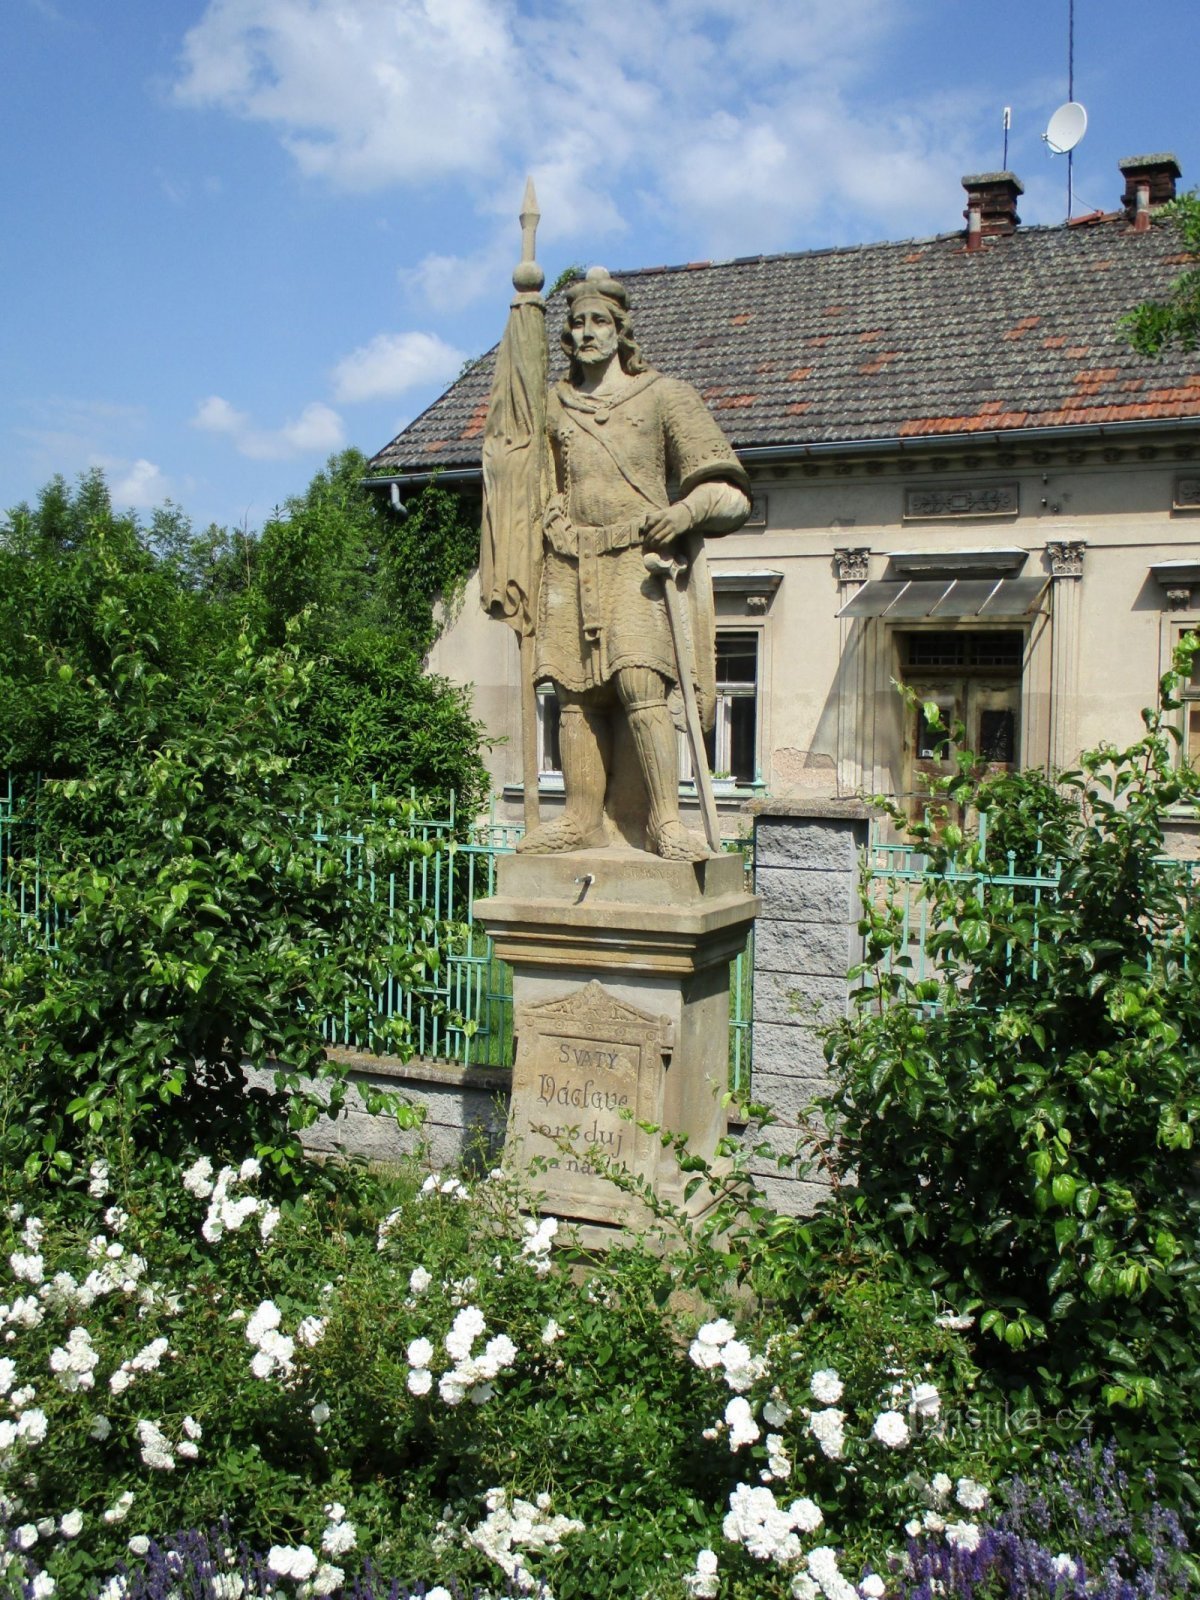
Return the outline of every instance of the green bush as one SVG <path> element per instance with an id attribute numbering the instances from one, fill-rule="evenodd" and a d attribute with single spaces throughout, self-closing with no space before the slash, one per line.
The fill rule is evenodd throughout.
<path id="1" fill-rule="evenodd" d="M 958 807 L 987 803 L 995 835 L 1015 840 L 1027 866 L 1030 817 L 1048 804 L 1061 877 L 1056 890 L 1011 888 L 992 880 L 977 846 L 935 813 L 921 835 L 936 865 L 953 858 L 954 876 L 933 871 L 922 886 L 930 927 L 927 974 L 914 969 L 898 906 L 866 897 L 862 929 L 868 944 L 851 1015 L 827 1039 L 836 1088 L 822 1104 L 842 1172 L 851 1176 L 827 1219 L 892 1253 L 895 1270 L 979 1321 L 990 1342 L 979 1359 L 1013 1404 L 1048 1414 L 1072 1408 L 1158 1464 L 1180 1492 L 1200 1500 L 1194 1472 L 1200 1388 L 1194 1341 L 1200 1309 L 1200 1202 L 1193 1144 L 1200 1115 L 1200 1000 L 1192 954 L 1200 928 L 1200 899 L 1189 871 L 1164 860 L 1163 820 L 1173 806 L 1196 807 L 1200 781 L 1175 755 L 1176 674 L 1169 674 L 1142 739 L 1127 749 L 1096 750 L 1059 781 L 1070 803 L 1054 802 L 1043 779 L 1012 779 L 979 792 L 969 754 L 947 790 Z M 1190 671 L 1192 640 L 1176 665 Z"/>
<path id="2" fill-rule="evenodd" d="M 46 932 L 12 911 L 0 923 L 0 1147 L 6 1162 L 52 1173 L 70 1171 L 72 1149 L 88 1134 L 124 1139 L 169 1159 L 202 1139 L 215 1154 L 267 1147 L 285 1164 L 296 1156 L 295 1132 L 327 1105 L 335 1113 L 345 1101 L 345 1068 L 325 1056 L 325 1028 L 332 1019 L 365 1042 L 408 1048 L 402 1032 L 376 1018 L 371 992 L 389 978 L 410 989 L 426 980 L 433 962 L 433 924 L 423 908 L 374 899 L 368 879 L 435 847 L 408 838 L 408 805 L 376 803 L 374 824 L 363 834 L 349 797 L 315 796 L 279 751 L 280 727 L 303 688 L 307 668 L 291 647 L 263 651 L 245 636 L 196 671 L 182 692 L 154 667 L 150 645 L 115 598 L 99 619 L 111 658 L 83 681 L 78 696 L 122 755 L 90 776 L 46 781 L 37 800 L 39 855 L 15 866 L 18 881 L 38 873 Z M 274 1088 L 245 1089 L 245 1066 L 270 1069 Z M 322 807 L 323 841 L 316 836 L 314 812 Z M 351 867 L 342 840 L 354 837 Z"/>
<path id="3" fill-rule="evenodd" d="M 486 797 L 488 778 L 478 752 L 481 733 L 466 692 L 424 672 L 423 657 L 439 631 L 435 608 L 453 604 L 472 565 L 477 537 L 457 498 L 432 485 L 416 498 L 402 521 L 362 485 L 365 459 L 346 450 L 254 535 L 213 528 L 197 535 L 177 507 L 164 507 L 144 529 L 134 517 L 114 514 L 102 475 L 92 472 L 73 491 L 56 478 L 32 506 L 17 506 L 0 525 L 0 771 L 83 777 L 125 758 L 134 746 L 150 752 L 194 705 L 194 678 L 212 685 L 215 665 L 231 662 L 239 636 L 293 651 L 304 669 L 275 728 L 276 749 L 314 786 L 378 783 L 389 793 L 455 794 L 468 821 Z M 139 644 L 134 669 L 155 675 L 154 719 L 136 726 L 96 716 L 87 681 L 110 670 L 115 611 Z"/>
<path id="4" fill-rule="evenodd" d="M 69 1172 L 73 1149 L 87 1133 L 132 1140 L 143 1154 L 171 1159 L 202 1136 L 214 1154 L 260 1147 L 287 1165 L 296 1158 L 296 1134 L 325 1104 L 336 1113 L 345 1097 L 344 1071 L 323 1053 L 330 1022 L 366 1047 L 408 1048 L 402 1030 L 377 1018 L 371 990 L 421 987 L 432 971 L 434 926 L 421 906 L 377 904 L 369 883 L 434 848 L 409 839 L 410 785 L 444 808 L 452 795 L 469 823 L 486 780 L 465 695 L 423 674 L 420 654 L 434 634 L 433 603 L 463 562 L 463 519 L 451 527 L 449 496 L 422 496 L 402 528 L 361 486 L 363 458 L 347 451 L 256 538 L 194 533 L 173 507 L 156 514 L 149 529 L 114 513 L 99 473 L 71 492 L 58 480 L 0 527 L 0 758 L 25 786 L 23 859 L 0 865 L 14 891 L 0 905 L 0 1159 L 54 1175 Z M 245 1093 L 244 1066 L 269 1069 L 268 1085 Z M 35 924 L 17 912 L 40 898 Z M 427 548 L 434 535 L 445 545 L 436 561 Z"/>

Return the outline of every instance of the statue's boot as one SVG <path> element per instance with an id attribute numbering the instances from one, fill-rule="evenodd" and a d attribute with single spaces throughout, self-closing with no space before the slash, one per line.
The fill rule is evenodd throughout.
<path id="1" fill-rule="evenodd" d="M 575 705 L 563 705 L 561 713 L 559 736 L 566 804 L 563 814 L 528 833 L 517 845 L 518 852 L 537 854 L 606 847 L 609 841 L 603 813 L 607 776 L 603 734 L 596 718 Z"/>
<path id="2" fill-rule="evenodd" d="M 648 847 L 664 859 L 694 861 L 710 858 L 711 852 L 704 838 L 683 825 L 679 814 L 677 745 L 674 727 L 665 702 L 628 709 L 627 713 L 649 799 Z"/>

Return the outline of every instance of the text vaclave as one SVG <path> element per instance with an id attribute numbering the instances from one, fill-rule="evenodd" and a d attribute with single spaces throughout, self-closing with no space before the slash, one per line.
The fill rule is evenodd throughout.
<path id="1" fill-rule="evenodd" d="M 557 1104 L 578 1109 L 618 1110 L 629 1105 L 629 1094 L 597 1088 L 593 1079 L 586 1080 L 582 1085 L 562 1084 L 551 1074 L 543 1073 L 539 1079 L 538 1099 L 541 1104 Z"/>

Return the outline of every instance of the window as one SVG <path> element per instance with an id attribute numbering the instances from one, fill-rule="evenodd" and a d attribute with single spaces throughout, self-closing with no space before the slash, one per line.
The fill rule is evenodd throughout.
<path id="1" fill-rule="evenodd" d="M 1006 669 L 1020 671 L 1024 636 L 1018 631 L 989 632 L 964 631 L 946 631 L 912 632 L 901 635 L 905 650 L 906 665 L 910 668 L 939 669 Z"/>
<path id="2" fill-rule="evenodd" d="M 1193 669 L 1191 675 L 1180 683 L 1178 696 L 1183 702 L 1182 713 L 1182 738 L 1181 751 L 1184 760 L 1194 768 L 1200 769 L 1200 653 L 1193 659 Z M 1195 624 L 1178 629 L 1173 642 L 1177 645 L 1185 635 L 1200 632 Z"/>
<path id="3" fill-rule="evenodd" d="M 711 769 L 715 776 L 733 779 L 740 786 L 752 786 L 758 777 L 757 749 L 758 723 L 759 633 L 751 630 L 719 630 L 716 637 L 716 708 L 714 725 L 705 742 Z"/>
<path id="4" fill-rule="evenodd" d="M 704 739 L 712 774 L 734 781 L 738 786 L 751 786 L 757 781 L 758 703 L 758 632 L 751 630 L 719 630 L 716 639 L 716 708 L 714 726 Z M 562 769 L 560 739 L 561 710 L 552 687 L 548 683 L 537 686 L 538 755 L 540 780 L 552 787 L 561 782 Z M 680 778 L 691 783 L 693 776 L 685 737 L 680 736 Z"/>
<path id="5" fill-rule="evenodd" d="M 954 728 L 956 708 L 954 701 L 923 701 L 917 707 L 916 757 L 920 761 L 936 761 L 949 759 L 951 743 Z M 936 718 L 930 716 L 928 708 L 936 704 L 938 713 Z"/>

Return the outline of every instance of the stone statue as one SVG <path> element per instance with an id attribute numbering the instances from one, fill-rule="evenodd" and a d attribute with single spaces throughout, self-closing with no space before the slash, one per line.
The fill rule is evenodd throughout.
<path id="1" fill-rule="evenodd" d="M 677 735 L 681 672 L 691 672 L 703 716 L 715 705 L 712 600 L 699 536 L 729 532 L 742 525 L 750 511 L 747 476 L 695 388 L 646 367 L 633 338 L 626 291 L 601 268 L 569 290 L 562 345 L 570 360 L 570 377 L 550 390 L 547 412 L 553 488 L 547 504 L 535 661 L 535 678 L 551 680 L 561 708 L 560 742 L 566 802 L 564 815 L 532 831 L 518 848 L 535 853 L 607 844 L 603 805 L 611 767 L 613 714 L 627 718 L 648 800 L 646 846 L 667 859 L 697 860 L 709 854 L 707 843 L 679 821 Z M 669 625 L 663 578 L 646 569 L 645 552 L 685 552 L 691 659 L 678 663 Z M 668 497 L 670 479 L 679 482 L 678 499 Z"/>
<path id="2" fill-rule="evenodd" d="M 560 741 L 566 807 L 559 817 L 529 830 L 517 849 L 535 854 L 598 847 L 609 844 L 614 791 L 622 782 L 613 762 L 622 720 L 629 731 L 644 792 L 640 832 L 648 849 L 669 860 L 703 860 L 715 843 L 715 812 L 710 816 L 707 842 L 680 821 L 676 728 L 685 726 L 685 702 L 691 702 L 693 759 L 703 761 L 698 721 L 710 722 L 715 705 L 714 621 L 701 537 L 735 531 L 750 514 L 749 478 L 695 388 L 647 368 L 634 341 L 626 290 L 598 266 L 567 291 L 568 308 L 560 342 L 570 362 L 568 378 L 552 386 L 546 399 L 540 497 L 541 551 L 524 555 L 518 583 L 502 581 L 514 558 L 489 554 L 489 514 L 485 505 L 483 573 L 484 606 L 522 629 L 531 650 L 531 682 L 551 681 L 561 710 Z M 496 460 L 514 455 L 514 421 L 535 413 L 523 386 L 506 377 L 503 392 L 498 378 L 489 419 Z M 535 287 L 515 279 L 514 315 Z M 485 491 L 490 453 L 485 436 Z M 520 588 L 524 611 L 510 599 Z"/>

